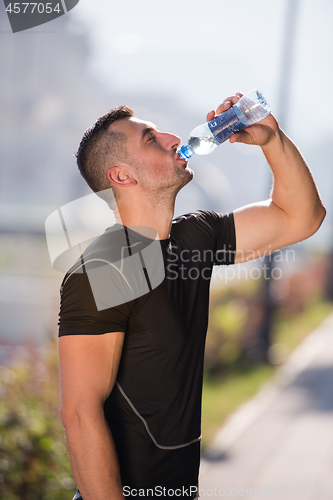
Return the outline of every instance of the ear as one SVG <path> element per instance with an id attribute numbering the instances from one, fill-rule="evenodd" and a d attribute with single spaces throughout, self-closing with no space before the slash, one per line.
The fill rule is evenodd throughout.
<path id="1" fill-rule="evenodd" d="M 111 183 L 121 187 L 127 187 L 136 185 L 137 183 L 133 170 L 127 165 L 123 164 L 118 165 L 114 166 L 108 171 L 108 177 Z"/>

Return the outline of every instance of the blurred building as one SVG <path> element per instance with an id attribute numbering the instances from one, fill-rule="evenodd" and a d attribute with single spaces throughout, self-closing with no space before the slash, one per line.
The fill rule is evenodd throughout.
<path id="1" fill-rule="evenodd" d="M 70 198 L 73 194 L 78 196 L 84 192 L 84 183 L 78 178 L 72 155 L 77 145 L 83 127 L 95 114 L 98 107 L 102 108 L 103 96 L 100 89 L 96 89 L 96 83 L 86 76 L 86 65 L 88 50 L 86 35 L 79 33 L 70 33 L 67 28 L 68 20 L 66 15 L 46 25 L 13 35 L 8 31 L 9 25 L 2 1 L 0 7 L 0 63 L 1 67 L 0 82 L 0 103 L 1 107 L 0 136 L 0 188 L 1 204 L 20 205 L 56 205 Z M 2 219 L 1 226 L 6 223 Z"/>
<path id="2" fill-rule="evenodd" d="M 0 130 L 0 344 L 41 343 L 56 327 L 56 314 L 58 306 L 58 290 L 62 276 L 52 270 L 48 255 L 44 233 L 44 222 L 49 213 L 62 204 L 88 192 L 85 183 L 78 173 L 73 155 L 86 125 L 95 119 L 97 110 L 105 109 L 106 97 L 86 73 L 86 64 L 88 53 L 86 34 L 68 31 L 68 19 L 66 15 L 48 24 L 26 32 L 12 34 L 3 3 L 0 2 L 0 103 L 1 111 Z"/>

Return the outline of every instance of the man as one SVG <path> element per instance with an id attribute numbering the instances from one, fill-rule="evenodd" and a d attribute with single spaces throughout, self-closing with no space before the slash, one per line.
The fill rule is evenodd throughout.
<path id="1" fill-rule="evenodd" d="M 279 128 L 278 123 L 272 115 L 232 136 L 230 140 L 261 146 L 275 178 L 270 200 L 244 207 L 224 216 L 213 212 L 195 212 L 179 218 L 172 222 L 176 195 L 194 176 L 187 162 L 179 158 L 176 151 L 181 142 L 177 136 L 158 131 L 155 125 L 135 118 L 130 108 L 121 107 L 100 118 L 83 137 L 77 156 L 79 169 L 89 185 L 96 192 L 112 188 L 121 220 L 126 232 L 126 242 L 113 245 L 114 228 L 106 232 L 97 243 L 87 249 L 80 264 L 65 277 L 62 288 L 59 349 L 62 395 L 61 411 L 74 478 L 84 500 L 116 500 L 126 497 L 145 496 L 151 498 L 169 497 L 196 498 L 200 456 L 200 416 L 204 346 L 208 314 L 209 281 L 213 265 L 238 263 L 307 238 L 317 231 L 326 214 L 310 171 L 296 147 Z M 152 228 L 160 241 L 165 269 L 165 277 L 160 284 L 144 293 L 140 292 L 131 300 L 111 306 L 108 298 L 94 297 L 89 274 L 96 272 L 103 280 L 102 262 L 115 273 L 113 263 L 125 249 L 129 257 L 139 248 L 143 251 L 155 238 L 143 235 L 142 227 Z M 241 93 L 226 99 L 216 110 L 217 115 L 227 110 L 240 99 Z M 134 275 L 135 286 L 142 287 L 141 279 Z M 207 121 L 215 117 L 215 110 L 207 114 Z M 106 278 L 112 292 L 112 276 Z"/>

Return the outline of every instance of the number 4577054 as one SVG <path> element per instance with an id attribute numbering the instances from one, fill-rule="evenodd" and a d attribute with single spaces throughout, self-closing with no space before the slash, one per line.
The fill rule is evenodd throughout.
<path id="1" fill-rule="evenodd" d="M 52 9 L 52 3 L 31 3 L 33 2 L 25 3 L 19 3 L 15 2 L 14 4 L 10 3 L 6 9 L 7 12 L 16 14 L 21 13 L 25 14 L 26 13 L 49 13 L 47 14 L 54 12 L 61 13 L 60 2 Z"/>

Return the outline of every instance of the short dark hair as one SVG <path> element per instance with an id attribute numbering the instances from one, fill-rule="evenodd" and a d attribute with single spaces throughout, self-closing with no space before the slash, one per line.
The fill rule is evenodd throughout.
<path id="1" fill-rule="evenodd" d="M 108 130 L 111 124 L 121 119 L 133 117 L 135 112 L 129 107 L 125 106 L 120 106 L 111 110 L 97 120 L 93 126 L 86 130 L 81 140 L 78 150 L 75 154 L 79 171 L 91 189 L 96 192 L 110 188 L 110 182 L 107 177 L 107 173 L 113 161 L 120 161 L 126 159 L 126 150 L 125 145 L 127 138 L 124 133 Z"/>

